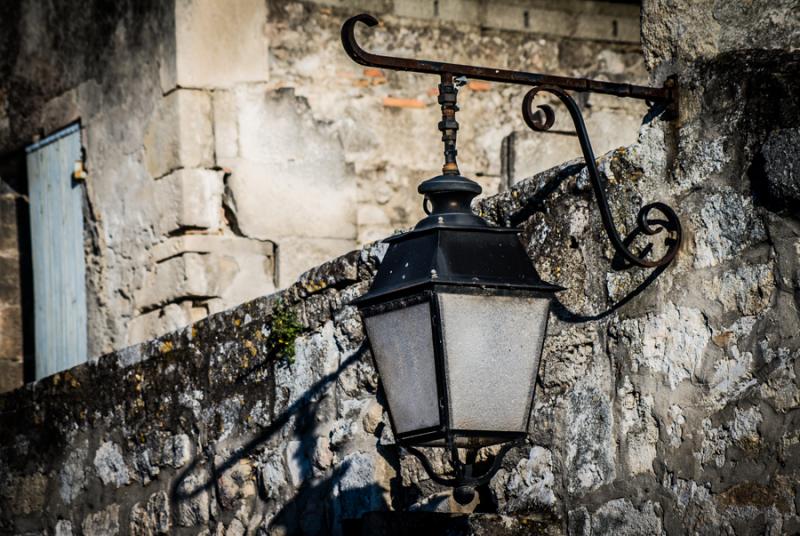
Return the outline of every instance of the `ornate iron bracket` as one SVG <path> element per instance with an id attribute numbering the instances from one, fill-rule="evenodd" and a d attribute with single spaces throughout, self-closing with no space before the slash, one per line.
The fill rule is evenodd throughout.
<path id="1" fill-rule="evenodd" d="M 475 488 L 488 483 L 500 468 L 505 455 L 513 448 L 522 445 L 522 439 L 504 444 L 495 456 L 489 469 L 479 475 L 473 475 L 475 451 L 470 451 L 469 455 L 473 458 L 471 463 L 462 463 L 457 449 L 451 446 L 450 451 L 451 462 L 455 471 L 455 475 L 451 477 L 442 476 L 436 473 L 428 459 L 423 452 L 411 446 L 402 446 L 419 460 L 426 472 L 435 483 L 455 488 L 453 496 L 460 504 L 467 504 L 471 502 L 474 496 Z"/>
<path id="2" fill-rule="evenodd" d="M 682 228 L 678 217 L 671 207 L 661 202 L 650 203 L 642 207 L 637 216 L 637 227 L 644 235 L 653 235 L 659 233 L 662 228 L 672 232 L 674 236 L 666 241 L 667 250 L 658 260 L 645 260 L 653 245 L 649 245 L 637 255 L 628 248 L 625 240 L 621 238 L 616 229 L 602 184 L 591 144 L 579 106 L 572 97 L 560 88 L 547 85 L 533 87 L 525 96 L 522 107 L 523 118 L 530 129 L 537 131 L 546 131 L 554 125 L 555 113 L 549 105 L 537 106 L 543 112 L 544 118 L 532 110 L 532 104 L 535 97 L 541 91 L 548 92 L 558 97 L 568 109 L 575 127 L 594 193 L 596 197 L 602 221 L 608 237 L 617 253 L 621 255 L 629 264 L 650 268 L 663 266 L 671 262 L 676 255 L 682 239 Z M 665 216 L 666 220 L 649 219 L 649 215 L 655 209 Z"/>
<path id="3" fill-rule="evenodd" d="M 624 240 L 617 231 L 609 207 L 587 131 L 578 105 L 566 91 L 602 93 L 663 104 L 668 117 L 675 117 L 677 110 L 677 89 L 674 79 L 668 79 L 663 88 L 658 88 L 578 78 L 565 77 L 500 69 L 378 55 L 365 51 L 355 40 L 355 26 L 360 22 L 372 28 L 380 22 L 369 14 L 360 14 L 349 19 L 342 25 L 341 36 L 344 49 L 355 62 L 370 67 L 439 75 L 441 79 L 439 87 L 439 100 L 442 110 L 442 120 L 439 124 L 445 146 L 445 162 L 442 173 L 456 181 L 461 179 L 456 160 L 456 134 L 459 124 L 455 121 L 457 90 L 454 80 L 466 78 L 521 85 L 533 86 L 523 101 L 523 117 L 530 128 L 537 131 L 546 131 L 554 124 L 555 115 L 551 107 L 544 105 L 538 107 L 545 116 L 531 111 L 531 105 L 537 93 L 545 91 L 557 96 L 566 106 L 574 123 L 605 230 L 615 250 L 628 264 L 643 267 L 655 267 L 664 266 L 673 260 L 681 244 L 682 228 L 676 213 L 666 204 L 657 202 L 642 206 L 637 217 L 638 228 Z M 673 235 L 665 240 L 666 252 L 657 260 L 646 260 L 653 247 L 650 243 L 637 254 L 627 247 L 638 234 L 653 236 L 663 230 Z M 652 211 L 660 212 L 665 219 L 651 219 Z"/>
<path id="4" fill-rule="evenodd" d="M 657 202 L 642 206 L 637 217 L 638 229 L 623 239 L 616 230 L 580 108 L 567 91 L 600 93 L 643 100 L 664 105 L 666 113 L 675 116 L 678 99 L 674 80 L 668 80 L 664 87 L 658 88 L 474 66 L 385 56 L 369 53 L 359 46 L 355 38 L 355 27 L 360 22 L 370 27 L 378 25 L 378 20 L 366 13 L 347 19 L 341 30 L 342 43 L 348 55 L 360 65 L 378 68 L 438 75 L 440 79 L 438 100 L 443 115 L 438 125 L 444 145 L 444 164 L 441 175 L 421 184 L 418 191 L 425 195 L 424 209 L 428 212 L 442 210 L 437 224 L 444 224 L 445 217 L 468 226 L 476 216 L 469 210 L 469 201 L 482 190 L 478 184 L 460 175 L 456 159 L 456 141 L 458 126 L 456 119 L 458 86 L 468 78 L 532 87 L 523 100 L 523 117 L 527 125 L 535 131 L 546 131 L 553 126 L 555 118 L 554 110 L 548 105 L 538 106 L 541 113 L 532 110 L 533 99 L 540 92 L 548 92 L 559 98 L 567 108 L 574 124 L 606 233 L 615 250 L 628 264 L 643 267 L 661 267 L 671 262 L 677 253 L 682 237 L 681 224 L 675 212 L 664 203 Z M 474 498 L 474 488 L 487 483 L 499 469 L 504 457 L 519 441 L 504 444 L 484 474 L 473 475 L 477 450 L 468 451 L 468 461 L 461 462 L 457 448 L 448 444 L 453 471 L 453 476 L 438 475 L 423 452 L 409 445 L 402 445 L 421 462 L 425 470 L 436 483 L 456 488 L 454 498 L 465 505 Z M 647 259 L 652 249 L 652 243 L 635 254 L 628 246 L 638 234 L 655 235 L 663 230 L 672 234 L 665 240 L 666 252 L 656 260 Z M 654 210 L 662 214 L 664 219 L 650 217 Z M 433 204 L 433 210 L 427 208 L 428 203 Z"/>

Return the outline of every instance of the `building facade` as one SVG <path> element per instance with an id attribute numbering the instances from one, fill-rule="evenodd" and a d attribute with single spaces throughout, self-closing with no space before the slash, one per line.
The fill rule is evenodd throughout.
<path id="1" fill-rule="evenodd" d="M 343 53 L 338 32 L 344 18 L 365 11 L 384 20 L 385 26 L 362 34 L 371 49 L 395 54 L 559 74 L 641 82 L 647 79 L 639 43 L 639 8 L 636 4 L 571 0 L 566 2 L 453 0 L 423 2 L 415 0 L 331 2 L 177 0 L 173 2 L 59 3 L 9 2 L 0 9 L 0 159 L 3 283 L 0 289 L 0 363 L 4 390 L 36 377 L 35 354 L 67 324 L 87 342 L 58 347 L 71 364 L 174 330 L 206 316 L 291 284 L 305 269 L 413 224 L 420 215 L 415 185 L 438 172 L 440 155 L 435 82 L 427 77 L 360 68 Z M 528 134 L 518 114 L 522 90 L 473 80 L 461 90 L 459 143 L 462 172 L 480 181 L 488 195 L 506 189 L 519 179 L 580 154 L 569 123 L 555 125 L 560 135 L 545 137 Z M 56 216 L 48 209 L 31 219 L 41 178 L 32 175 L 31 157 L 49 164 L 47 146 L 38 153 L 25 150 L 77 124 L 79 153 L 64 157 L 52 183 L 70 186 L 73 203 Z M 642 103 L 592 96 L 581 103 L 602 151 L 633 142 L 646 108 Z M 39 251 L 42 244 L 83 241 L 83 258 Z M 71 298 L 71 306 L 46 301 L 83 277 L 85 295 Z M 55 221 L 79 219 L 76 234 Z"/>

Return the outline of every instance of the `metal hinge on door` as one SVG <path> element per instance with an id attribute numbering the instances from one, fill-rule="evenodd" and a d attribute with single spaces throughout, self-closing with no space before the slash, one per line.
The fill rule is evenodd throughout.
<path id="1" fill-rule="evenodd" d="M 75 161 L 72 176 L 73 180 L 78 181 L 85 181 L 87 177 L 87 172 L 85 168 L 85 151 L 81 148 L 81 158 Z"/>

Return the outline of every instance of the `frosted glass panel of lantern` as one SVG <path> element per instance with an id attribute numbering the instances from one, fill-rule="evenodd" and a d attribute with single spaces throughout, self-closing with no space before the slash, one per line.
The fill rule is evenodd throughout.
<path id="1" fill-rule="evenodd" d="M 444 293 L 439 295 L 445 350 L 445 360 L 451 416 L 451 428 L 459 430 L 475 430 L 525 432 L 547 321 L 550 300 L 526 296 L 470 295 Z"/>
<path id="2" fill-rule="evenodd" d="M 377 364 L 380 377 L 386 393 L 391 413 L 398 433 L 402 433 L 438 425 L 440 420 L 434 357 L 430 304 L 426 302 L 365 318 L 366 329 Z"/>

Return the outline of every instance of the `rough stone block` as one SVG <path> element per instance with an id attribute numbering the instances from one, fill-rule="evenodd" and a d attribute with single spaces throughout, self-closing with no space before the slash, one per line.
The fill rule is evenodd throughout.
<path id="1" fill-rule="evenodd" d="M 529 511 L 553 509 L 557 499 L 554 491 L 555 481 L 552 451 L 539 446 L 533 446 L 527 456 L 521 459 L 513 472 L 504 472 L 497 478 L 493 479 L 490 485 L 501 502 L 500 511 Z"/>
<path id="2" fill-rule="evenodd" d="M 3 495 L 6 500 L 6 504 L 11 513 L 18 515 L 27 515 L 41 512 L 45 505 L 46 493 L 47 485 L 48 481 L 46 476 L 40 473 L 36 473 L 15 478 L 12 482 L 11 490 L 4 490 Z"/>
<path id="3" fill-rule="evenodd" d="M 119 533 L 119 514 L 120 506 L 117 504 L 113 504 L 103 510 L 86 516 L 82 524 L 83 534 L 86 536 L 112 536 Z"/>
<path id="4" fill-rule="evenodd" d="M 22 357 L 22 315 L 21 308 L 18 304 L 12 303 L 7 305 L 0 302 L 0 360 L 10 360 L 21 361 Z"/>
<path id="5" fill-rule="evenodd" d="M 203 91 L 183 89 L 177 89 L 160 100 L 146 128 L 144 139 L 145 164 L 148 172 L 153 178 L 159 178 L 178 168 L 209 167 L 213 166 L 213 130 L 211 120 L 211 100 L 209 95 Z"/>
<path id="6" fill-rule="evenodd" d="M 557 122 L 552 128 L 559 133 L 543 133 L 528 131 L 517 131 L 505 141 L 512 144 L 504 154 L 503 167 L 512 184 L 561 164 L 567 161 L 583 157 L 577 137 L 574 133 L 574 126 L 566 113 L 561 114 L 557 113 Z M 631 106 L 623 109 L 593 111 L 587 114 L 585 119 L 592 141 L 595 154 L 602 154 L 620 147 L 630 145 L 636 141 L 642 117 L 635 112 L 640 111 L 644 114 L 647 109 Z"/>
<path id="7" fill-rule="evenodd" d="M 193 321 L 191 301 L 179 304 L 173 303 L 162 308 L 134 317 L 128 322 L 127 344 L 137 344 L 153 338 L 185 327 Z"/>
<path id="8" fill-rule="evenodd" d="M 630 474 L 634 475 L 638 474 L 653 473 L 653 462 L 657 453 L 657 444 L 659 436 L 658 425 L 653 415 L 653 396 L 641 396 L 633 387 L 630 381 L 627 377 L 617 391 L 617 400 L 620 405 L 619 411 L 620 419 L 620 434 L 623 445 L 624 466 Z"/>
<path id="9" fill-rule="evenodd" d="M 653 371 L 660 371 L 663 375 L 664 383 L 674 390 L 683 381 L 692 379 L 695 370 L 702 358 L 706 347 L 711 339 L 711 332 L 706 320 L 701 311 L 695 308 L 685 307 L 678 308 L 669 303 L 661 314 L 651 314 L 640 324 L 642 345 L 641 350 L 634 358 L 634 371 L 645 367 Z"/>
<path id="10" fill-rule="evenodd" d="M 344 468 L 344 474 L 338 484 L 338 491 L 344 518 L 355 519 L 362 517 L 365 513 L 382 509 L 385 504 L 383 495 L 384 489 L 388 489 L 388 482 L 381 482 L 379 476 L 379 464 L 381 459 L 373 454 L 362 452 L 356 452 L 345 456 L 340 467 Z"/>
<path id="11" fill-rule="evenodd" d="M 268 77 L 268 41 L 265 29 L 267 21 L 267 4 L 261 0 L 238 0 L 234 2 L 221 2 L 214 0 L 180 0 L 175 3 L 176 46 L 175 81 L 178 87 L 224 87 L 243 82 L 267 81 Z"/>
<path id="12" fill-rule="evenodd" d="M 223 188 L 222 173 L 217 171 L 202 169 L 179 169 L 158 180 L 155 184 L 156 193 L 155 198 L 156 202 L 160 204 L 158 212 L 161 216 L 160 231 L 163 235 L 182 228 L 193 228 L 216 229 L 221 228 L 222 196 Z"/>
<path id="13" fill-rule="evenodd" d="M 99 446 L 94 457 L 94 466 L 98 476 L 105 485 L 113 485 L 118 488 L 130 482 L 130 475 L 120 447 L 114 443 L 106 441 Z"/>
<path id="14" fill-rule="evenodd" d="M 591 517 L 591 534 L 612 534 L 622 536 L 643 536 L 647 535 L 658 536 L 662 534 L 661 505 L 648 500 L 639 510 L 627 499 L 615 499 L 601 506 Z"/>
<path id="15" fill-rule="evenodd" d="M 355 215 L 356 184 L 346 164 L 342 147 L 334 133 L 326 126 L 315 121 L 303 99 L 296 98 L 291 90 L 267 91 L 257 86 L 236 91 L 239 159 L 219 159 L 220 164 L 232 170 L 228 183 L 231 191 L 238 226 L 246 236 L 268 240 L 289 236 L 320 237 L 355 240 Z"/>
<path id="16" fill-rule="evenodd" d="M 73 536 L 73 529 L 71 521 L 61 519 L 57 522 L 55 526 L 55 536 Z"/>
<path id="17" fill-rule="evenodd" d="M 594 387 L 582 387 L 573 391 L 569 397 L 568 417 L 567 442 L 566 470 L 568 477 L 568 490 L 576 494 L 583 494 L 613 480 L 615 476 L 615 462 L 614 443 L 612 437 L 613 416 L 609 402 L 606 396 Z"/>
<path id="18" fill-rule="evenodd" d="M 18 249 L 17 214 L 16 206 L 17 200 L 17 195 L 0 194 L 0 256 L 9 256 L 16 253 Z"/>
<path id="19" fill-rule="evenodd" d="M 696 232 L 694 237 L 695 247 L 693 264 L 695 268 L 704 268 L 714 266 L 732 258 L 751 245 L 766 240 L 766 230 L 755 209 L 752 198 L 740 195 L 729 188 L 707 196 L 698 214 L 693 216 Z"/>
<path id="20" fill-rule="evenodd" d="M 162 264 L 161 260 L 182 255 L 184 253 L 203 254 L 203 261 L 216 284 L 207 296 L 217 296 L 223 299 L 223 306 L 226 308 L 273 292 L 275 288 L 274 246 L 272 242 L 232 236 L 208 235 L 188 235 L 169 239 L 153 249 L 152 262 Z M 169 286 L 159 286 L 163 289 Z"/>
<path id="21" fill-rule="evenodd" d="M 779 203 L 793 204 L 800 203 L 800 128 L 784 129 L 773 131 L 769 136 L 761 151 L 764 159 L 764 168 L 769 194 Z"/>
<path id="22" fill-rule="evenodd" d="M 215 145 L 215 154 L 217 159 L 231 159 L 239 156 L 238 135 L 237 107 L 235 94 L 229 91 L 222 90 L 218 90 L 213 93 L 213 110 Z"/>
<path id="23" fill-rule="evenodd" d="M 354 241 L 345 239 L 325 238 L 301 238 L 290 237 L 280 239 L 277 244 L 279 249 L 278 260 L 279 287 L 285 287 L 293 283 L 302 274 L 309 269 L 354 247 Z"/>
<path id="24" fill-rule="evenodd" d="M 132 507 L 130 515 L 129 529 L 132 536 L 151 536 L 161 534 L 169 534 L 171 529 L 170 510 L 170 501 L 167 493 L 163 491 L 159 491 L 149 497 L 146 503 L 137 503 Z"/>
<path id="25" fill-rule="evenodd" d="M 21 359 L 0 359 L 0 393 L 6 392 L 16 389 L 24 384 L 24 373 L 23 364 Z"/>
<path id="26" fill-rule="evenodd" d="M 87 483 L 87 477 L 88 445 L 88 441 L 85 440 L 81 443 L 76 444 L 74 450 L 67 455 L 63 466 L 58 476 L 58 488 L 59 494 L 64 503 L 68 505 L 78 498 L 85 488 Z"/>
<path id="27" fill-rule="evenodd" d="M 241 499 L 248 499 L 256 495 L 256 478 L 251 460 L 246 459 L 242 459 L 221 474 L 217 480 L 218 500 L 222 507 L 228 509 L 233 508 Z M 221 457 L 217 457 L 215 463 L 221 465 L 225 462 Z"/>
<path id="28" fill-rule="evenodd" d="M 182 498 L 178 501 L 177 508 L 177 522 L 179 526 L 185 527 L 189 527 L 208 523 L 210 516 L 210 505 L 209 494 L 207 490 L 209 479 L 208 472 L 203 468 L 199 468 L 186 475 L 177 491 L 178 495 Z"/>
<path id="29" fill-rule="evenodd" d="M 143 287 L 135 295 L 136 305 L 141 309 L 160 304 L 174 301 L 180 298 L 216 296 L 219 283 L 224 281 L 221 276 L 233 277 L 230 270 L 234 267 L 228 266 L 217 274 L 209 273 L 210 264 L 205 255 L 194 253 L 188 253 L 167 260 L 158 264 L 148 276 Z"/>

